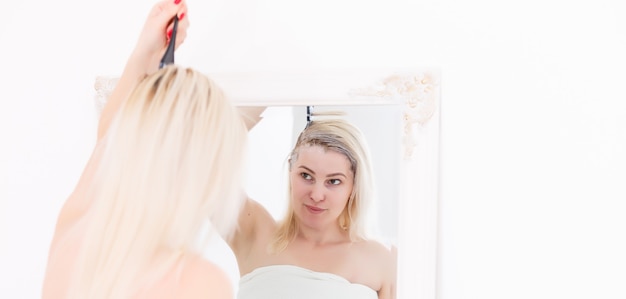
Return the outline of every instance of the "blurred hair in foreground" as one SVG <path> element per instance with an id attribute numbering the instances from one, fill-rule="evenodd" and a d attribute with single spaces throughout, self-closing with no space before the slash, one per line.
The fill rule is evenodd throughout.
<path id="1" fill-rule="evenodd" d="M 185 253 L 199 253 L 209 236 L 205 229 L 216 231 L 226 238 L 233 230 L 244 198 L 241 185 L 245 145 L 247 132 L 242 119 L 236 109 L 225 97 L 220 88 L 204 75 L 192 69 L 175 66 L 168 66 L 147 77 L 139 83 L 118 113 L 103 141 L 104 153 L 91 187 L 89 200 L 93 200 L 93 205 L 88 213 L 84 240 L 78 256 L 77 266 L 70 291 L 71 298 L 120 298 L 140 292 L 135 286 L 153 285 Z"/>

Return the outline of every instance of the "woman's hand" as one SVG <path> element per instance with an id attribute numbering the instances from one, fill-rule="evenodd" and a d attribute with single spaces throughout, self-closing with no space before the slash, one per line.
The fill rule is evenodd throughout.
<path id="1" fill-rule="evenodd" d="M 178 16 L 179 20 L 176 36 L 176 48 L 182 44 L 186 37 L 188 28 L 190 23 L 187 14 L 187 6 L 185 0 L 165 0 L 157 3 L 151 10 L 148 15 L 132 55 L 130 59 L 135 59 L 139 62 L 145 63 L 145 74 L 149 75 L 158 69 L 160 59 L 164 54 L 172 35 L 174 16 Z"/>
<path id="2" fill-rule="evenodd" d="M 135 47 L 132 53 L 128 59 L 124 70 L 101 113 L 98 129 L 98 140 L 105 136 L 114 116 L 120 108 L 132 90 L 144 77 L 153 73 L 158 70 L 159 63 L 167 48 L 173 27 L 173 18 L 177 15 L 179 19 L 176 37 L 176 48 L 182 44 L 186 37 L 189 24 L 189 19 L 187 15 L 187 8 L 185 0 L 164 0 L 155 4 L 148 15 Z"/>

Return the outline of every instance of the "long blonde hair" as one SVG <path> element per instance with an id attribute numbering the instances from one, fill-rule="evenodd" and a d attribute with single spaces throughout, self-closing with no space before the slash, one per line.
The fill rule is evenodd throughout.
<path id="1" fill-rule="evenodd" d="M 165 273 L 183 253 L 200 251 L 199 235 L 207 223 L 224 237 L 230 234 L 234 228 L 243 199 L 241 181 L 246 131 L 243 121 L 235 108 L 225 98 L 221 90 L 207 77 L 192 69 L 169 66 L 145 78 L 134 90 L 116 117 L 106 138 L 106 147 L 91 190 L 93 205 L 89 211 L 87 227 L 70 293 L 75 298 L 123 298 L 136 293 L 142 282 L 153 282 Z"/>
<path id="2" fill-rule="evenodd" d="M 338 219 L 338 225 L 349 233 L 350 240 L 355 241 L 367 239 L 367 234 L 365 225 L 367 210 L 374 197 L 375 189 L 369 150 L 362 133 L 358 128 L 343 119 L 335 118 L 315 120 L 309 123 L 299 136 L 288 160 L 290 172 L 293 165 L 298 158 L 299 149 L 304 146 L 320 146 L 327 150 L 334 151 L 344 155 L 349 161 L 354 178 L 354 185 L 346 206 Z M 295 216 L 292 200 L 289 200 L 287 215 L 280 224 L 271 247 L 272 251 L 277 252 L 284 250 L 290 241 L 296 236 L 298 229 L 298 223 Z M 289 196 L 291 196 L 291 182 L 289 182 Z"/>

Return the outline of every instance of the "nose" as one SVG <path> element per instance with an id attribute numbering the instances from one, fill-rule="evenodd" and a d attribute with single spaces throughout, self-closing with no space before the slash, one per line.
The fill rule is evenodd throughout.
<path id="1" fill-rule="evenodd" d="M 324 186 L 323 186 L 319 184 L 315 184 L 312 188 L 310 192 L 310 198 L 315 202 L 319 202 L 324 200 L 325 198 Z"/>

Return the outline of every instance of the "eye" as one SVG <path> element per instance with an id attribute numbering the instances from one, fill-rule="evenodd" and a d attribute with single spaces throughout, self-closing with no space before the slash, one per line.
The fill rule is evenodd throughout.
<path id="1" fill-rule="evenodd" d="M 300 176 L 305 180 L 312 180 L 312 176 L 310 174 L 303 172 L 299 174 L 301 175 Z"/>
<path id="2" fill-rule="evenodd" d="M 331 179 L 327 181 L 329 182 L 328 183 L 332 185 L 337 185 L 341 184 L 341 180 L 339 179 Z"/>

